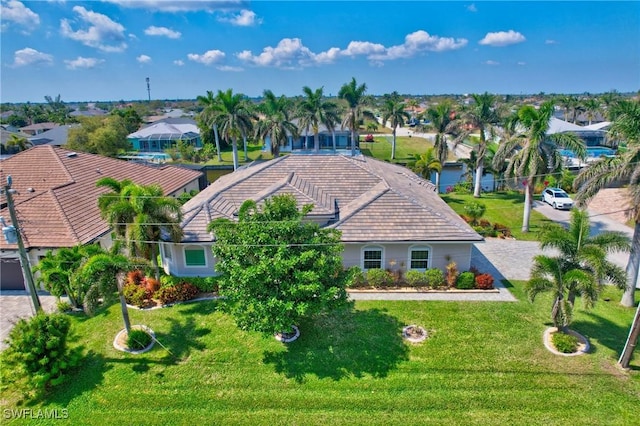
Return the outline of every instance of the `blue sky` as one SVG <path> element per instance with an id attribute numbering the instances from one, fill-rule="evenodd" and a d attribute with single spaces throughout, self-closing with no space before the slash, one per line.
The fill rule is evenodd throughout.
<path id="1" fill-rule="evenodd" d="M 554 93 L 598 93 L 614 90 L 624 92 L 640 90 L 640 2 L 511 2 L 465 1 L 436 2 L 422 1 L 397 2 L 371 1 L 266 1 L 150 0 L 38 1 L 0 0 L 1 34 L 0 102 L 44 102 L 44 96 L 60 96 L 65 102 L 147 99 L 146 78 L 150 79 L 152 99 L 192 99 L 208 91 L 232 89 L 250 96 L 259 96 L 265 88 L 287 96 L 301 94 L 303 86 L 324 87 L 325 95 L 334 94 L 354 76 L 359 83 L 366 83 L 370 94 L 378 95 L 395 91 L 416 95 L 477 93 L 486 91 L 505 94 Z"/>

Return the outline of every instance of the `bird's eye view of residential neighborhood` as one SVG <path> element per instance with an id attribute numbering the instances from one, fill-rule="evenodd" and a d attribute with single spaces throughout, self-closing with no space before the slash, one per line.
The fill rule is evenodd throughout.
<path id="1" fill-rule="evenodd" d="M 0 0 L 0 424 L 142 425 L 635 425 L 640 405 L 640 81 L 640 1 L 490 1 Z"/>

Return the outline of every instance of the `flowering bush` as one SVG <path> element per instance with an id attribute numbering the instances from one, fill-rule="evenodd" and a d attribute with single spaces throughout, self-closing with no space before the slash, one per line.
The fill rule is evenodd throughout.
<path id="1" fill-rule="evenodd" d="M 487 273 L 483 273 L 485 274 L 480 274 L 475 277 L 475 284 L 476 288 L 481 289 L 492 289 L 493 287 L 494 279 L 492 275 Z"/>
<path id="2" fill-rule="evenodd" d="M 365 138 L 365 142 L 374 142 L 374 138 L 372 134 L 368 134 Z"/>

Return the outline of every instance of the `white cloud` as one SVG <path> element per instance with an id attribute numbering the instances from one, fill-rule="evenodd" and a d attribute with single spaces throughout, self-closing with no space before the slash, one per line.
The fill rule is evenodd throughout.
<path id="1" fill-rule="evenodd" d="M 240 72 L 245 70 L 241 67 L 227 66 L 217 66 L 216 69 L 227 72 Z"/>
<path id="2" fill-rule="evenodd" d="M 144 64 L 149 63 L 153 60 L 152 59 L 150 56 L 142 54 L 143 55 L 139 55 L 136 59 L 139 63 Z"/>
<path id="3" fill-rule="evenodd" d="M 61 32 L 63 36 L 78 41 L 87 46 L 96 48 L 106 52 L 119 52 L 124 51 L 127 47 L 124 34 L 125 28 L 120 24 L 111 20 L 108 16 L 88 10 L 81 6 L 75 6 L 72 10 L 79 15 L 79 19 L 89 27 L 85 30 L 81 30 L 73 31 L 68 19 L 61 20 Z"/>
<path id="4" fill-rule="evenodd" d="M 373 64 L 379 66 L 381 61 L 412 57 L 424 51 L 439 52 L 458 49 L 467 45 L 467 39 L 445 38 L 431 35 L 421 30 L 407 35 L 403 44 L 389 47 L 380 44 L 367 41 L 351 41 L 345 49 L 333 47 L 323 52 L 315 53 L 305 46 L 299 38 L 286 38 L 281 40 L 276 47 L 266 46 L 259 55 L 254 55 L 251 51 L 247 50 L 237 53 L 236 57 L 242 61 L 258 66 L 286 68 L 295 68 L 320 64 L 333 63 L 341 57 L 353 57 L 364 56 Z"/>
<path id="5" fill-rule="evenodd" d="M 18 67 L 43 64 L 44 65 L 49 65 L 53 64 L 53 56 L 28 47 L 14 52 L 14 61 L 13 66 Z"/>
<path id="6" fill-rule="evenodd" d="M 477 12 L 478 9 L 477 8 L 474 3 L 470 4 L 471 5 L 466 6 L 467 11 L 472 12 Z"/>
<path id="7" fill-rule="evenodd" d="M 478 42 L 482 45 L 487 45 L 496 47 L 500 47 L 523 42 L 527 39 L 522 35 L 522 34 L 513 30 L 511 30 L 504 32 L 506 31 L 493 32 L 487 33 L 483 39 Z"/>
<path id="8" fill-rule="evenodd" d="M 486 60 L 488 61 L 483 62 L 483 64 L 493 66 L 499 65 L 499 62 L 491 60 Z"/>
<path id="9" fill-rule="evenodd" d="M 86 58 L 80 56 L 73 60 L 63 60 L 66 65 L 67 69 L 75 70 L 76 69 L 90 69 L 95 67 L 100 64 L 105 62 L 104 60 L 95 58 Z"/>
<path id="10" fill-rule="evenodd" d="M 40 24 L 40 16 L 34 12 L 19 1 L 15 0 L 9 0 L 7 1 L 3 0 L 0 4 L 0 16 L 2 16 L 2 21 L 11 22 L 29 28 Z M 3 22 L 3 27 L 5 26 Z"/>
<path id="11" fill-rule="evenodd" d="M 146 35 L 153 36 L 162 36 L 167 37 L 171 39 L 178 39 L 181 37 L 181 33 L 165 27 L 150 26 L 144 31 Z"/>
<path id="12" fill-rule="evenodd" d="M 175 60 L 174 59 L 173 64 L 179 66 L 184 66 L 184 61 L 180 60 Z"/>
<path id="13" fill-rule="evenodd" d="M 526 62 L 522 61 L 518 61 L 517 64 L 518 65 L 522 66 L 526 65 Z"/>
<path id="14" fill-rule="evenodd" d="M 205 65 L 210 65 L 217 62 L 221 60 L 225 57 L 225 53 L 219 50 L 210 50 L 201 55 L 199 54 L 194 54 L 192 53 L 187 55 L 188 59 L 195 62 L 201 63 Z"/>
<path id="15" fill-rule="evenodd" d="M 243 9 L 238 14 L 231 17 L 224 16 L 217 19 L 221 22 L 227 22 L 233 25 L 238 26 L 251 26 L 258 25 L 262 23 L 262 19 L 257 17 L 256 13 L 249 10 Z"/>
<path id="16" fill-rule="evenodd" d="M 546 41 L 545 39 L 545 44 L 557 44 L 557 41 L 552 39 L 547 39 Z"/>
<path id="17" fill-rule="evenodd" d="M 160 12 L 188 12 L 203 11 L 230 10 L 237 9 L 245 2 L 238 0 L 183 0 L 179 1 L 173 0 L 106 0 L 107 2 L 114 3 L 126 8 L 134 8 L 147 9 Z"/>

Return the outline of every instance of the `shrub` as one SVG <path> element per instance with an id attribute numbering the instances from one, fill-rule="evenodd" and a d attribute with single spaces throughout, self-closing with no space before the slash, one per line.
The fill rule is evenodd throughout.
<path id="1" fill-rule="evenodd" d="M 56 306 L 58 312 L 63 313 L 69 312 L 72 311 L 72 305 L 66 301 L 58 300 Z"/>
<path id="2" fill-rule="evenodd" d="M 573 353 L 577 351 L 578 345 L 578 340 L 575 336 L 565 333 L 557 332 L 552 334 L 552 344 L 559 352 L 564 353 Z"/>
<path id="3" fill-rule="evenodd" d="M 218 277 L 193 277 L 186 280 L 186 281 L 198 288 L 199 292 L 207 293 L 216 292 L 219 290 L 218 281 Z"/>
<path id="4" fill-rule="evenodd" d="M 146 293 L 146 298 L 151 299 L 156 291 L 160 288 L 160 284 L 159 281 L 153 278 L 147 277 L 145 280 L 144 284 L 144 288 Z"/>
<path id="5" fill-rule="evenodd" d="M 469 201 L 464 206 L 464 210 L 466 214 L 472 219 L 470 223 L 474 225 L 478 223 L 478 219 L 480 219 L 484 214 L 486 210 L 486 206 L 478 201 Z"/>
<path id="6" fill-rule="evenodd" d="M 410 270 L 406 272 L 405 277 L 407 284 L 414 287 L 419 287 L 428 285 L 428 280 L 425 272 L 420 271 L 416 270 Z"/>
<path id="7" fill-rule="evenodd" d="M 493 225 L 493 229 L 498 233 L 499 233 L 504 237 L 511 237 L 512 235 L 510 228 L 505 225 L 498 223 L 494 223 Z"/>
<path id="8" fill-rule="evenodd" d="M 160 281 L 161 287 L 164 287 L 173 286 L 178 284 L 184 279 L 170 275 L 163 275 L 160 277 Z"/>
<path id="9" fill-rule="evenodd" d="M 494 279 L 492 275 L 487 273 L 483 273 L 485 274 L 480 274 L 475 276 L 475 284 L 476 288 L 481 289 L 492 289 L 493 287 Z"/>
<path id="10" fill-rule="evenodd" d="M 39 389 L 58 385 L 64 381 L 66 371 L 77 364 L 79 359 L 79 352 L 69 352 L 66 343 L 70 325 L 69 318 L 59 314 L 48 315 L 41 312 L 29 319 L 20 319 L 9 334 L 7 354 L 6 360 L 8 364 L 17 367 L 13 370 L 24 373 L 30 385 Z"/>
<path id="11" fill-rule="evenodd" d="M 183 282 L 185 283 L 180 283 L 173 286 L 161 287 L 155 294 L 155 296 L 163 305 L 170 304 L 180 301 L 184 301 L 192 299 L 200 293 L 197 287 L 189 283 Z"/>
<path id="12" fill-rule="evenodd" d="M 346 286 L 350 288 L 355 288 L 362 287 L 366 286 L 366 281 L 363 272 L 358 266 L 354 266 L 347 269 L 345 273 L 347 274 Z"/>
<path id="13" fill-rule="evenodd" d="M 137 285 L 132 283 L 127 283 L 123 288 L 123 293 L 125 300 L 128 304 L 133 305 L 139 307 L 143 307 L 145 303 L 146 296 L 146 292 L 145 287 Z"/>
<path id="14" fill-rule="evenodd" d="M 456 288 L 461 289 L 470 289 L 474 288 L 475 282 L 475 277 L 473 273 L 471 272 L 462 272 L 458 277 L 456 281 Z"/>
<path id="15" fill-rule="evenodd" d="M 478 222 L 479 226 L 483 227 L 484 228 L 492 228 L 492 226 L 490 222 L 488 220 L 484 219 L 480 219 Z"/>
<path id="16" fill-rule="evenodd" d="M 367 281 L 371 286 L 378 287 L 385 287 L 391 285 L 393 281 L 393 278 L 390 273 L 385 270 L 377 268 L 374 268 L 367 270 L 366 275 Z"/>
<path id="17" fill-rule="evenodd" d="M 125 282 L 127 284 L 131 284 L 140 285 L 144 283 L 145 277 L 143 271 L 135 269 L 137 270 L 128 271 L 127 276 Z"/>
<path id="18" fill-rule="evenodd" d="M 200 292 L 198 288 L 190 283 L 185 282 L 176 286 L 177 290 L 177 301 L 184 301 L 192 299 L 196 297 Z"/>
<path id="19" fill-rule="evenodd" d="M 396 286 L 400 286 L 400 284 L 404 282 L 404 274 L 402 270 L 401 269 L 397 269 L 395 270 L 387 270 L 392 279 L 392 284 Z"/>
<path id="20" fill-rule="evenodd" d="M 467 181 L 462 181 L 456 183 L 453 188 L 453 192 L 461 194 L 467 194 L 471 193 L 471 182 Z"/>
<path id="21" fill-rule="evenodd" d="M 448 286 L 452 288 L 455 287 L 457 279 L 459 274 L 456 263 L 452 261 L 447 265 L 446 270 L 447 270 L 446 277 L 446 282 Z"/>
<path id="22" fill-rule="evenodd" d="M 445 278 L 444 274 L 442 270 L 437 268 L 432 268 L 427 270 L 424 274 L 428 285 L 432 288 L 436 288 L 444 286 L 445 282 Z"/>
<path id="23" fill-rule="evenodd" d="M 152 340 L 152 337 L 145 330 L 137 329 L 132 329 L 128 335 L 126 343 L 129 349 L 140 350 L 148 347 Z"/>

